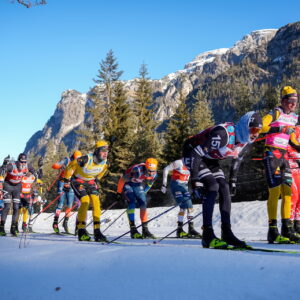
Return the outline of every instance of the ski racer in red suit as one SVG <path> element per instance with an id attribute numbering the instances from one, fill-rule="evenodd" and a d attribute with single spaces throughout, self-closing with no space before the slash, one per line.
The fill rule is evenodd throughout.
<path id="1" fill-rule="evenodd" d="M 291 134 L 290 143 L 288 147 L 288 151 L 289 163 L 292 174 L 292 185 L 291 190 L 292 188 L 291 207 L 291 214 L 290 219 L 294 228 L 294 232 L 299 235 L 300 233 L 300 126 L 295 126 L 295 132 Z M 295 138 L 295 143 L 294 141 Z"/>
<path id="2" fill-rule="evenodd" d="M 20 195 L 22 187 L 22 178 L 29 172 L 33 174 L 36 174 L 35 170 L 27 164 L 27 155 L 23 153 L 18 155 L 18 159 L 16 162 L 12 161 L 4 161 L 2 168 L 2 170 L 5 169 L 6 173 L 3 189 L 5 192 L 3 199 L 4 203 L 4 207 L 1 220 L 0 227 L 0 235 L 6 235 L 4 227 L 9 210 L 12 202 L 13 204 L 13 211 L 11 227 L 10 233 L 14 236 L 18 236 L 18 230 L 17 226 L 19 205 L 20 205 Z"/>

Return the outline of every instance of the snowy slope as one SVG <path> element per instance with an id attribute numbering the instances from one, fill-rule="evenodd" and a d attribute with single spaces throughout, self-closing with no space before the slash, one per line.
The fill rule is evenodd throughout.
<path id="1" fill-rule="evenodd" d="M 134 242 L 127 237 L 120 239 L 130 243 L 130 245 L 120 244 L 103 245 L 98 243 L 78 242 L 74 236 L 51 234 L 52 217 L 44 221 L 48 214 L 38 217 L 33 229 L 41 233 L 28 235 L 26 245 L 19 248 L 20 238 L 0 237 L 0 265 L 1 299 L 148 299 L 290 299 L 299 299 L 300 254 L 249 252 L 243 252 L 203 249 L 199 240 L 188 240 L 168 239 L 155 246 L 148 240 Z M 281 249 L 300 250 L 300 245 L 269 245 L 265 242 L 267 230 L 266 202 L 254 202 L 234 203 L 232 217 L 233 229 L 237 236 L 247 240 L 252 246 Z M 150 230 L 159 237 L 176 228 L 178 207 L 149 224 Z M 125 215 L 104 233 L 110 238 L 120 235 L 129 229 Z M 109 217 L 113 219 L 125 210 L 113 210 L 105 213 L 102 218 Z M 216 206 L 214 221 L 217 235 L 219 233 L 220 217 Z M 168 208 L 154 208 L 148 210 L 150 218 Z M 200 230 L 201 216 L 195 220 L 196 228 Z M 195 206 L 195 214 L 202 210 L 200 206 Z M 70 227 L 73 228 L 75 218 L 72 218 Z M 102 231 L 107 226 L 103 224 Z"/>

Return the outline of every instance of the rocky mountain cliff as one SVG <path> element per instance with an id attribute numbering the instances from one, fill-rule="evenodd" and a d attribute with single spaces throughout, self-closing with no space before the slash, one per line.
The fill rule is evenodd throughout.
<path id="1" fill-rule="evenodd" d="M 231 48 L 224 48 L 201 53 L 192 61 L 186 64 L 183 69 L 170 74 L 159 80 L 152 80 L 153 92 L 153 103 L 156 113 L 156 118 L 162 124 L 173 115 L 178 105 L 179 90 L 182 90 L 185 95 L 191 95 L 199 90 L 207 91 L 211 102 L 216 122 L 225 121 L 224 116 L 229 117 L 234 112 L 230 111 L 224 115 L 222 103 L 226 100 L 226 91 L 217 93 L 213 92 L 219 84 L 235 82 L 240 76 L 244 76 L 245 83 L 251 87 L 264 83 L 279 84 L 286 72 L 292 72 L 296 76 L 300 76 L 300 22 L 289 24 L 279 29 L 267 29 L 254 31 L 244 37 Z M 68 90 L 63 93 L 54 113 L 43 129 L 34 134 L 26 144 L 25 153 L 44 154 L 47 145 L 51 140 L 56 147 L 63 141 L 70 150 L 76 146 L 76 131 L 87 119 L 86 109 L 90 102 L 88 94 L 82 94 L 74 90 Z M 124 82 L 130 100 L 136 89 L 135 79 Z M 164 128 L 161 124 L 160 129 Z"/>

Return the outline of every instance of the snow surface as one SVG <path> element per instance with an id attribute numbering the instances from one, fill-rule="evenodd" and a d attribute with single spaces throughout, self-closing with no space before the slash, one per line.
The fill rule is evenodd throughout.
<path id="1" fill-rule="evenodd" d="M 200 240 L 167 239 L 158 244 L 153 244 L 151 240 L 132 240 L 127 236 L 119 240 L 129 244 L 114 244 L 104 245 L 92 242 L 79 242 L 73 235 L 57 235 L 52 233 L 52 217 L 47 219 L 48 214 L 40 215 L 34 225 L 35 234 L 28 234 L 26 243 L 22 242 L 19 249 L 20 237 L 0 237 L 0 265 L 1 299 L 141 299 L 290 299 L 299 299 L 300 254 L 229 251 L 207 249 L 203 249 Z M 267 223 L 266 202 L 254 201 L 254 202 L 232 203 L 232 227 L 237 236 L 248 241 L 251 246 L 300 251 L 300 245 L 270 245 L 266 243 Z M 163 236 L 176 228 L 178 207 L 150 223 L 148 228 L 157 236 Z M 129 230 L 125 213 L 121 218 L 104 233 L 111 239 Z M 113 220 L 125 210 L 111 210 L 103 213 L 103 219 L 109 217 Z M 216 204 L 214 217 L 215 231 L 220 234 L 220 216 Z M 149 209 L 149 217 L 152 217 L 169 208 L 164 207 Z M 202 223 L 202 216 L 195 219 L 195 227 L 199 230 Z M 195 204 L 195 214 L 201 212 L 201 206 Z M 74 227 L 75 215 L 70 219 L 70 228 Z M 10 221 L 8 217 L 6 231 L 10 228 Z M 101 226 L 103 231 L 109 223 Z M 136 220 L 139 214 L 137 209 Z"/>

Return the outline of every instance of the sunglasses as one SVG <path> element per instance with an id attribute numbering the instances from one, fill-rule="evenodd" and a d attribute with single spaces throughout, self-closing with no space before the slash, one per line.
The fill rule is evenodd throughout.
<path id="1" fill-rule="evenodd" d="M 256 134 L 260 132 L 261 130 L 261 128 L 257 127 L 250 127 L 249 130 L 250 134 Z"/>
<path id="2" fill-rule="evenodd" d="M 105 147 L 101 147 L 100 150 L 100 152 L 108 152 L 109 150 L 109 148 L 104 146 Z"/>
<path id="3" fill-rule="evenodd" d="M 295 99 L 289 98 L 291 99 L 287 99 L 287 102 L 290 104 L 297 104 L 298 100 L 298 99 L 293 98 Z"/>

